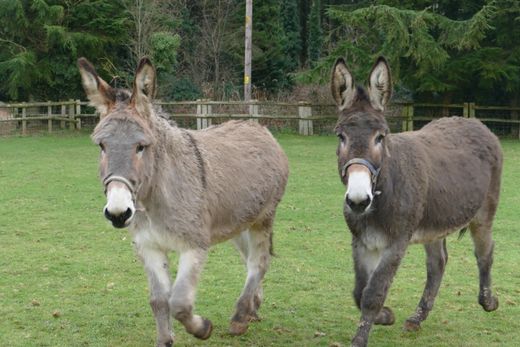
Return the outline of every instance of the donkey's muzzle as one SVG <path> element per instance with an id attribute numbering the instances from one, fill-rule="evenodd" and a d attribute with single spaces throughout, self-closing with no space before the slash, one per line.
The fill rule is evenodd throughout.
<path id="1" fill-rule="evenodd" d="M 350 199 L 347 194 L 346 201 L 346 203 L 353 213 L 361 213 L 365 212 L 368 207 L 371 203 L 371 199 L 368 195 L 366 199 L 359 201 L 354 201 Z"/>
<path id="2" fill-rule="evenodd" d="M 129 208 L 125 211 L 123 213 L 117 214 L 111 214 L 107 208 L 104 209 L 104 214 L 106 218 L 110 221 L 111 221 L 112 225 L 117 228 L 123 228 L 127 226 L 127 221 L 132 217 L 133 213 L 131 209 Z"/>

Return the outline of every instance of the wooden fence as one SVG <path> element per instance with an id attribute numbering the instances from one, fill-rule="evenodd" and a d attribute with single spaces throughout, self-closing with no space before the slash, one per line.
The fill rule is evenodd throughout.
<path id="1" fill-rule="evenodd" d="M 201 129 L 231 119 L 254 119 L 271 128 L 296 132 L 302 135 L 310 135 L 322 133 L 331 134 L 337 117 L 335 106 L 330 104 L 323 105 L 311 104 L 305 102 L 291 103 L 250 101 L 245 102 L 199 100 L 179 102 L 156 101 L 156 105 L 183 127 Z M 70 100 L 58 102 L 43 102 L 0 104 L 0 135 L 8 135 L 17 134 L 26 135 L 38 132 L 52 132 L 72 129 L 91 128 L 97 123 L 99 117 L 86 101 Z M 520 107 L 490 106 L 483 106 L 472 103 L 454 104 L 394 103 L 388 108 L 387 117 L 393 132 L 416 130 L 433 119 L 453 115 L 471 118 L 475 117 L 487 124 L 496 134 L 520 138 Z"/>

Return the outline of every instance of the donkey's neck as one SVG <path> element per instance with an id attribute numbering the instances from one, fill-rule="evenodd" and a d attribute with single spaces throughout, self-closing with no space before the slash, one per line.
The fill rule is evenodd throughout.
<path id="1" fill-rule="evenodd" d="M 403 203 L 408 205 L 412 210 L 420 207 L 412 205 L 414 196 L 409 187 L 413 180 L 410 176 L 410 172 L 404 171 L 402 165 L 404 160 L 411 161 L 411 165 L 416 165 L 415 161 L 408 156 L 408 144 L 398 135 L 391 135 L 387 137 L 387 152 L 382 162 L 377 185 L 377 189 L 382 193 L 374 198 L 374 209 L 367 217 L 366 223 L 385 230 L 388 234 L 401 233 L 399 226 L 403 226 L 404 220 L 396 220 L 396 215 L 402 215 Z"/>
<path id="2" fill-rule="evenodd" d="M 160 201 L 165 204 L 179 204 L 179 199 L 183 200 L 187 199 L 187 194 L 192 196 L 190 198 L 200 199 L 206 184 L 203 160 L 202 156 L 192 135 L 186 130 L 171 125 L 164 119 L 156 119 L 153 131 L 155 135 L 156 144 L 155 153 L 154 167 L 151 179 L 152 198 Z"/>

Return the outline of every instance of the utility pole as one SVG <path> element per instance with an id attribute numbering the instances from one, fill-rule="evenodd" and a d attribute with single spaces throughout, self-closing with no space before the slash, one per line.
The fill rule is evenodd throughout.
<path id="1" fill-rule="evenodd" d="M 252 24 L 253 16 L 252 18 L 253 6 L 253 0 L 246 0 L 245 30 L 245 52 L 244 75 L 244 101 L 251 101 L 251 68 L 252 46 Z"/>

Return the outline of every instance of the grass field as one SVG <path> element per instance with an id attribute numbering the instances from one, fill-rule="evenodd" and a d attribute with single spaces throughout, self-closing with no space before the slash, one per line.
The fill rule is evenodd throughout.
<path id="1" fill-rule="evenodd" d="M 85 135 L 0 139 L 0 346 L 153 346 L 155 337 L 155 325 L 148 303 L 146 275 L 135 257 L 127 231 L 113 229 L 104 219 L 101 211 L 105 201 L 97 175 L 98 150 Z M 353 278 L 349 233 L 342 217 L 342 199 L 344 192 L 336 173 L 335 152 L 336 139 L 332 137 L 302 137 L 294 135 L 278 135 L 279 140 L 290 158 L 291 175 L 285 196 L 279 208 L 275 228 L 275 257 L 264 282 L 265 301 L 260 311 L 263 321 L 251 325 L 246 335 L 237 338 L 227 335 L 228 322 L 245 278 L 245 272 L 235 249 L 228 242 L 212 249 L 199 286 L 196 311 L 214 321 L 214 333 L 208 341 L 199 341 L 184 332 L 178 322 L 173 322 L 179 346 L 349 346 L 359 315 L 352 298 Z M 505 156 L 502 196 L 494 230 L 496 243 L 493 281 L 501 305 L 496 312 L 485 313 L 477 303 L 478 277 L 470 236 L 459 241 L 454 234 L 448 238 L 449 262 L 435 307 L 419 333 L 404 333 L 401 328 L 405 318 L 413 312 L 422 292 L 425 279 L 424 253 L 421 246 L 410 247 L 391 289 L 387 303 L 396 313 L 396 325 L 389 327 L 375 326 L 369 342 L 373 346 L 517 346 L 520 340 L 520 237 L 518 233 L 520 197 L 518 174 L 520 170 L 520 141 L 503 141 Z"/>

